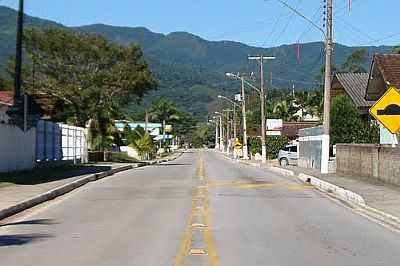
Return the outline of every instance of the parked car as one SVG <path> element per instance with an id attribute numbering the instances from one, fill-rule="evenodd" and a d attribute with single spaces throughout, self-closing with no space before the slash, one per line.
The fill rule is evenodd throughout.
<path id="1" fill-rule="evenodd" d="M 287 145 L 286 147 L 279 151 L 278 158 L 279 162 L 281 166 L 296 165 L 297 165 L 298 156 L 297 149 L 297 145 Z"/>

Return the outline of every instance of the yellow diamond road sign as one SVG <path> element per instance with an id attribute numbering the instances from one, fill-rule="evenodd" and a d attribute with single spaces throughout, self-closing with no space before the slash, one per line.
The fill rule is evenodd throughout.
<path id="1" fill-rule="evenodd" d="M 234 145 L 234 148 L 239 150 L 240 149 L 242 148 L 242 144 L 238 141 L 236 141 Z"/>
<path id="2" fill-rule="evenodd" d="M 390 87 L 384 95 L 372 106 L 370 110 L 370 114 L 378 121 L 384 125 L 390 132 L 394 134 L 400 132 L 400 92 L 394 87 Z"/>

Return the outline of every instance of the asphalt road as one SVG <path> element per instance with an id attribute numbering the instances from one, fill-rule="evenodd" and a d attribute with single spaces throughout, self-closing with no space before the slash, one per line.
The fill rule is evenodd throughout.
<path id="1" fill-rule="evenodd" d="M 212 151 L 198 151 L 185 154 L 177 160 L 158 166 L 153 166 L 127 171 L 88 185 L 19 217 L 0 223 L 0 265 L 20 266 L 24 265 L 57 266 L 67 265 L 86 266 L 117 266 L 121 265 L 154 266 L 188 265 L 259 266 L 269 265 L 274 266 L 323 265 L 353 266 L 384 265 L 396 266 L 400 264 L 400 235 L 357 214 L 294 179 L 223 159 Z"/>

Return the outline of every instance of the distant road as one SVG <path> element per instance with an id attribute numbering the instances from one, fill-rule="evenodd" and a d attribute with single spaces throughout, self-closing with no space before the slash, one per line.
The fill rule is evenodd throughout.
<path id="1" fill-rule="evenodd" d="M 278 174 L 228 161 L 212 151 L 203 150 L 185 153 L 181 158 L 163 165 L 146 167 L 124 172 L 88 185 L 72 193 L 40 207 L 28 214 L 0 226 L 0 265 L 21 266 L 29 265 L 42 266 L 133 266 L 210 265 L 239 266 L 351 266 L 400 265 L 400 234 L 395 233 L 356 214 L 322 195 L 314 189 L 295 180 Z"/>

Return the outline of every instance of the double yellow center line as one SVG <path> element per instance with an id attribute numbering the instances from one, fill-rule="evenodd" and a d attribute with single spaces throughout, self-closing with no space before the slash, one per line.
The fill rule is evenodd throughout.
<path id="1" fill-rule="evenodd" d="M 200 157 L 196 171 L 196 176 L 195 185 L 192 191 L 192 208 L 189 216 L 188 223 L 183 236 L 178 253 L 175 260 L 175 266 L 182 266 L 186 265 L 187 261 L 190 260 L 202 259 L 206 257 L 209 266 L 219 266 L 219 260 L 217 254 L 210 224 L 208 189 L 207 183 L 208 183 L 204 160 Z M 193 241 L 193 235 L 201 233 L 202 238 L 201 241 Z"/>

